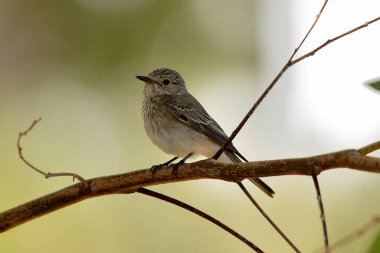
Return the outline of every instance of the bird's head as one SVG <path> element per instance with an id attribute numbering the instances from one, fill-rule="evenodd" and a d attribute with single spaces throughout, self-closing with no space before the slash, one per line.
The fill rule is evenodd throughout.
<path id="1" fill-rule="evenodd" d="M 173 70 L 166 68 L 161 68 L 153 71 L 148 74 L 148 76 L 136 76 L 136 78 L 145 82 L 144 93 L 155 96 L 156 95 L 172 94 L 173 95 L 178 94 L 182 94 L 187 91 L 186 89 L 185 82 L 179 73 Z"/>

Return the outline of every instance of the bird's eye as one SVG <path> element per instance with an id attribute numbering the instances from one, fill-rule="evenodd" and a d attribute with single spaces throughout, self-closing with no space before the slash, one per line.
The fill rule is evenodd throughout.
<path id="1" fill-rule="evenodd" d="M 170 84 L 170 80 L 169 79 L 165 79 L 164 81 L 163 79 L 163 84 L 167 85 Z"/>

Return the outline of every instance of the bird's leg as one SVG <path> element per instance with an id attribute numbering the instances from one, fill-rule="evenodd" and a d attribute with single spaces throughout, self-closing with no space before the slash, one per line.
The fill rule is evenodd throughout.
<path id="1" fill-rule="evenodd" d="M 164 163 L 157 165 L 152 166 L 151 169 L 152 175 L 153 177 L 155 173 L 163 167 L 166 166 L 170 165 L 171 163 L 177 159 L 178 159 L 178 156 L 175 157 Z"/>
<path id="2" fill-rule="evenodd" d="M 180 167 L 181 166 L 185 163 L 187 159 L 193 155 L 193 153 L 190 153 L 187 155 L 181 160 L 178 163 L 172 164 L 169 166 L 173 169 L 172 174 L 172 175 L 176 176 L 178 172 L 178 170 Z"/>

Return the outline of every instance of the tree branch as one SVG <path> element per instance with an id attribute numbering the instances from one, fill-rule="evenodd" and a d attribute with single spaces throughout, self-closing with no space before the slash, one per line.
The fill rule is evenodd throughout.
<path id="1" fill-rule="evenodd" d="M 89 187 L 88 184 L 84 178 L 77 174 L 68 172 L 59 172 L 57 173 L 45 172 L 32 164 L 25 158 L 22 151 L 23 149 L 21 145 L 21 143 L 22 137 L 26 136 L 36 125 L 38 123 L 43 119 L 40 117 L 32 122 L 32 124 L 24 131 L 19 133 L 18 137 L 17 142 L 18 153 L 21 160 L 31 168 L 37 172 L 43 175 L 47 179 L 53 177 L 58 177 L 65 176 L 72 177 L 74 182 L 75 178 L 83 184 L 86 189 Z"/>
<path id="2" fill-rule="evenodd" d="M 234 236 L 252 249 L 259 253 L 263 253 L 264 251 L 262 250 L 247 239 L 235 231 L 218 220 L 207 214 L 183 202 L 159 193 L 143 188 L 141 188 L 136 191 L 139 193 L 159 199 L 175 205 L 185 209 L 209 221 L 213 223 Z"/>
<path id="3" fill-rule="evenodd" d="M 239 182 L 245 178 L 290 175 L 309 175 L 318 174 L 326 170 L 338 168 L 347 168 L 369 172 L 380 173 L 380 159 L 363 155 L 361 150 L 350 149 L 316 156 L 301 158 L 261 161 L 245 163 L 227 164 L 220 163 L 210 159 L 183 165 L 179 171 L 176 177 L 173 177 L 171 167 L 165 167 L 156 173 L 153 180 L 150 169 L 137 170 L 127 173 L 96 178 L 87 180 L 89 189 L 84 188 L 82 183 L 78 183 L 23 204 L 19 206 L 6 211 L 0 214 L 0 233 L 22 224 L 28 221 L 51 212 L 86 199 L 108 194 L 129 193 L 136 192 L 139 188 L 161 184 L 200 179 L 217 179 L 232 182 Z M 377 146 L 377 142 L 365 147 L 372 147 Z"/>

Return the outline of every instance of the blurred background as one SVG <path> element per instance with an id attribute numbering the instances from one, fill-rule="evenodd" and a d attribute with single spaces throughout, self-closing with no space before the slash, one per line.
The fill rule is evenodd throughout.
<path id="1" fill-rule="evenodd" d="M 70 171 L 89 178 L 126 172 L 149 167 L 171 158 L 153 145 L 145 134 L 140 113 L 143 85 L 134 76 L 146 74 L 155 68 L 168 67 L 179 71 L 187 82 L 188 89 L 220 124 L 229 135 L 265 88 L 279 71 L 314 20 L 323 1 L 256 1 L 250 0 L 222 1 L 94 0 L 41 1 L 35 0 L 0 0 L 0 211 L 4 210 L 72 184 L 70 178 L 45 179 L 22 163 L 18 157 L 16 143 L 18 132 L 25 129 L 38 117 L 44 118 L 23 141 L 24 155 L 39 168 L 52 172 Z M 286 73 L 234 141 L 236 147 L 250 160 L 261 160 L 308 156 L 343 149 L 360 147 L 380 139 L 380 94 L 369 89 L 362 83 L 380 75 L 379 62 L 380 24 L 376 23 L 327 47 L 313 57 L 305 60 Z M 0 238 L 0 252 L 252 252 L 247 246 L 212 224 L 184 210 L 139 194 L 108 196 L 87 200 L 34 220 L 2 234 Z M 293 252 L 249 202 L 235 184 L 210 179 L 150 187 L 155 190 L 186 202 L 214 216 L 241 233 L 267 252 Z M 331 242 L 336 241 L 380 213 L 380 175 L 340 169 L 323 173 L 320 178 Z M 315 190 L 311 178 L 302 175 L 265 178 L 277 193 L 275 199 L 270 199 L 250 185 L 246 184 L 268 213 L 303 252 L 312 252 L 322 246 L 323 241 Z M 320 21 L 301 52 L 306 52 L 332 37 L 379 15 L 380 3 L 376 1 L 337 0 L 329 3 Z M 379 227 L 335 252 L 380 252 L 374 245 Z"/>

